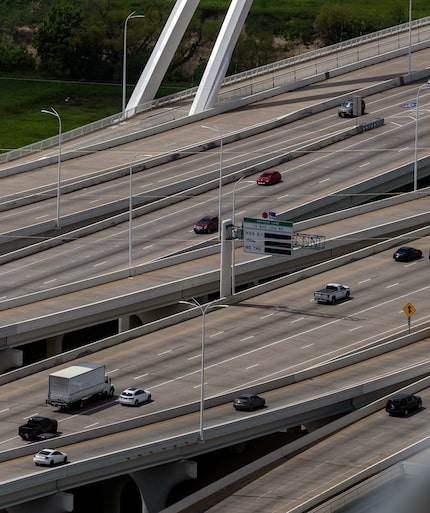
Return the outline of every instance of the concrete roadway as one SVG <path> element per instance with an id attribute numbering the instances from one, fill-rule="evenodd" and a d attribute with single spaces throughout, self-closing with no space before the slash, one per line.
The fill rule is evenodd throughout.
<path id="1" fill-rule="evenodd" d="M 312 86 L 251 105 L 238 111 L 221 114 L 210 118 L 210 123 L 215 124 L 224 135 L 251 126 L 257 125 L 271 119 L 308 107 L 372 85 L 402 73 L 401 69 L 407 69 L 407 57 L 394 60 L 334 78 Z M 202 121 L 190 125 L 107 150 L 101 151 L 62 163 L 62 178 L 63 182 L 117 166 L 129 167 L 132 161 L 137 163 L 151 156 L 177 151 L 177 149 L 193 143 L 217 139 L 213 130 L 205 130 L 201 128 Z M 128 197 L 128 179 L 124 179 L 122 193 L 115 188 L 105 189 L 94 186 L 83 193 L 62 195 L 62 216 L 85 207 L 90 208 L 116 199 Z M 9 195 L 19 194 L 25 191 L 31 195 L 33 187 L 49 184 L 56 188 L 57 164 L 21 174 L 2 178 L 2 191 L 3 199 Z M 4 213 L 0 213 L 0 219 L 3 232 L 30 225 L 37 221 L 46 221 L 55 219 L 55 197 L 31 207 L 20 208 Z M 425 50 L 413 54 L 414 69 L 424 69 L 427 65 L 430 50 Z M 217 151 L 212 151 L 213 170 L 217 167 Z M 144 172 L 146 182 L 153 183 L 153 173 Z M 6 169 L 11 165 L 2 163 L 0 169 Z M 345 122 L 337 122 L 338 126 L 345 126 Z M 138 180 L 135 191 L 140 190 Z M 112 129 L 108 128 L 108 133 L 112 134 Z M 228 146 L 225 155 L 228 156 Z M 137 122 L 132 119 L 130 123 Z"/>
<path id="2" fill-rule="evenodd" d="M 393 167 L 410 161 L 413 155 L 412 120 L 410 109 L 398 108 L 416 91 L 413 85 L 373 96 L 369 107 L 376 116 L 384 117 L 387 123 L 383 128 L 368 132 L 320 151 L 299 158 L 279 167 L 285 180 L 274 188 L 256 187 L 253 176 L 239 184 L 235 193 L 235 209 L 238 220 L 244 216 L 259 217 L 264 210 L 284 211 L 322 196 L 334 194 L 343 187 L 371 177 Z M 129 254 L 128 238 L 130 226 L 127 220 L 121 224 L 87 236 L 64 244 L 1 266 L 2 292 L 0 300 L 4 302 L 11 298 L 69 283 L 127 267 Z M 132 253 L 134 266 L 184 248 L 208 238 L 196 236 L 192 230 L 193 223 L 201 214 L 218 211 L 218 191 L 213 190 L 134 219 L 132 230 Z M 225 165 L 241 156 L 245 157 L 251 152 L 277 151 L 285 147 L 285 138 L 292 144 L 294 136 L 306 137 L 306 132 L 318 138 L 325 129 L 331 131 L 355 122 L 350 120 L 340 121 L 333 110 L 312 116 L 312 129 L 309 118 L 277 130 L 235 144 L 225 152 Z M 172 165 L 161 166 L 159 171 L 148 171 L 149 182 L 134 181 L 135 190 L 147 192 L 157 180 L 174 180 L 174 171 L 179 175 L 187 175 L 192 168 L 196 172 L 207 173 L 208 165 L 205 161 L 209 156 L 205 154 L 181 160 Z M 427 105 L 428 94 L 422 96 L 421 137 L 425 138 L 430 129 Z M 233 183 L 223 186 L 223 212 L 231 215 Z M 103 197 L 113 199 L 115 185 L 120 192 L 120 184 L 106 185 Z M 124 195 L 130 185 L 123 179 Z M 217 162 L 220 156 L 216 152 L 210 157 Z M 15 211 L 11 211 L 7 217 L 13 219 Z"/>
<path id="3" fill-rule="evenodd" d="M 392 261 L 391 250 L 276 290 L 222 310 L 209 312 L 206 317 L 206 352 L 205 393 L 207 397 L 253 386 L 309 367 L 369 345 L 383 337 L 393 337 L 407 330 L 407 318 L 401 308 L 410 301 L 417 309 L 412 322 L 412 328 L 429 320 L 427 275 L 430 264 L 428 258 L 405 264 Z M 89 428 L 199 400 L 201 319 L 196 318 L 81 358 L 80 361 L 104 363 L 118 393 L 129 385 L 151 389 L 154 402 L 136 409 L 119 407 L 115 401 L 109 400 L 72 413 L 61 413 L 45 405 L 48 376 L 55 368 L 0 386 L 0 450 L 21 446 L 23 442 L 17 436 L 17 428 L 29 416 L 39 414 L 56 417 L 63 433 L 85 431 Z M 345 379 L 355 382 L 365 380 L 365 373 L 376 376 L 428 360 L 427 341 L 414 345 L 407 358 L 401 350 L 395 364 L 389 357 L 388 368 L 379 366 L 377 359 L 357 367 L 357 374 L 350 369 L 341 378 L 327 379 L 325 387 L 335 391 Z M 352 299 L 334 306 L 314 304 L 312 293 L 326 281 L 338 281 L 351 286 Z M 297 398 L 297 392 L 289 387 L 275 399 L 270 395 L 269 404 L 273 407 Z M 212 419 L 215 424 L 232 419 L 230 406 Z M 425 249 L 429 241 L 426 237 L 416 242 L 416 246 Z M 179 434 L 178 426 L 169 424 L 170 434 Z M 127 434 L 123 434 L 124 443 L 133 445 Z M 319 386 L 311 386 L 311 394 L 318 393 Z"/>
<path id="4" fill-rule="evenodd" d="M 428 426 L 430 421 L 430 410 L 424 406 L 430 402 L 430 390 L 426 389 L 418 392 L 423 398 L 424 409 L 410 415 L 406 418 L 392 417 L 382 410 L 363 419 L 329 437 L 297 455 L 279 461 L 276 467 L 255 478 L 249 484 L 249 479 L 227 488 L 222 492 L 181 511 L 183 513 L 223 513 L 230 511 L 245 513 L 261 513 L 288 512 L 314 498 L 339 483 L 407 447 L 429 436 Z M 403 508 L 402 512 L 409 511 Z"/>
<path id="5" fill-rule="evenodd" d="M 193 261 L 193 265 L 185 263 L 135 276 L 133 279 L 127 278 L 111 282 L 109 286 L 103 285 L 85 289 L 81 291 L 63 295 L 29 304 L 0 311 L 0 325 L 4 327 L 11 326 L 40 317 L 51 316 L 58 312 L 88 306 L 95 302 L 107 300 L 142 291 L 168 283 L 186 278 L 190 278 L 219 268 L 219 255 L 213 255 Z M 316 226 L 306 231 L 323 235 L 328 239 L 345 236 L 358 230 L 373 227 L 375 223 L 375 214 L 362 214 L 354 217 L 322 226 Z M 378 212 L 378 224 L 421 214 L 428 211 L 428 199 L 424 197 L 404 204 L 386 208 Z M 240 264 L 258 257 L 258 255 L 244 253 L 242 249 L 237 249 L 237 276 L 240 276 Z M 270 260 L 278 257 L 262 257 Z"/>

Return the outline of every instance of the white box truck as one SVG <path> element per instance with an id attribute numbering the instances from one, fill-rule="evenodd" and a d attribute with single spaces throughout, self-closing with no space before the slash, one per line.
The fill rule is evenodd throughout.
<path id="1" fill-rule="evenodd" d="M 48 392 L 48 397 L 46 403 L 62 409 L 67 409 L 75 405 L 81 407 L 84 405 L 84 401 L 96 396 L 112 396 L 114 393 L 114 388 L 109 377 L 105 373 L 105 365 L 89 363 L 79 363 L 56 372 L 49 375 Z"/>

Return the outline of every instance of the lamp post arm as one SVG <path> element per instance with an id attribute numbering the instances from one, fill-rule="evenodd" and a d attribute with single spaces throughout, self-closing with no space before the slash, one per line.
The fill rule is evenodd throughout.
<path id="1" fill-rule="evenodd" d="M 57 176 L 57 188 L 56 211 L 56 225 L 58 229 L 60 226 L 60 207 L 61 185 L 61 163 L 62 141 L 62 124 L 61 117 L 57 111 L 51 106 L 51 110 L 42 109 L 41 112 L 56 117 L 58 121 L 59 130 L 58 131 L 58 153 Z"/>

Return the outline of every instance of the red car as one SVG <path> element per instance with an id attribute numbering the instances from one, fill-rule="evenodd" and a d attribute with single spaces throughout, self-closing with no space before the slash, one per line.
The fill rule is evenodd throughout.
<path id="1" fill-rule="evenodd" d="M 272 185 L 281 182 L 282 178 L 280 173 L 277 171 L 273 170 L 269 170 L 261 174 L 257 180 L 257 184 L 260 185 Z"/>
<path id="2" fill-rule="evenodd" d="M 194 232 L 199 234 L 204 233 L 206 234 L 218 231 L 218 216 L 210 216 L 208 215 L 203 217 L 198 221 L 194 224 Z"/>

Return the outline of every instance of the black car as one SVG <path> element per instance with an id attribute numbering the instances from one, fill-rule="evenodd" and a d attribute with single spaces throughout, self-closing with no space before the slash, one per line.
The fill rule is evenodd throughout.
<path id="1" fill-rule="evenodd" d="M 218 231 L 218 216 L 210 216 L 208 215 L 203 217 L 195 223 L 194 228 L 194 233 L 204 233 L 206 234 Z"/>
<path id="2" fill-rule="evenodd" d="M 411 247 L 400 247 L 394 252 L 393 256 L 394 260 L 399 261 L 404 261 L 408 262 L 414 260 L 422 258 L 422 251 L 418 249 Z"/>
<path id="3" fill-rule="evenodd" d="M 411 394 L 401 393 L 392 397 L 387 401 L 385 410 L 391 415 L 396 414 L 407 416 L 411 411 L 418 410 L 422 409 L 422 401 L 421 397 Z"/>
<path id="4" fill-rule="evenodd" d="M 237 410 L 243 410 L 252 411 L 257 408 L 263 408 L 265 405 L 265 399 L 257 395 L 253 394 L 243 394 L 236 398 L 233 403 L 233 407 Z"/>

